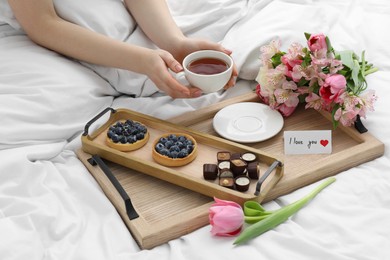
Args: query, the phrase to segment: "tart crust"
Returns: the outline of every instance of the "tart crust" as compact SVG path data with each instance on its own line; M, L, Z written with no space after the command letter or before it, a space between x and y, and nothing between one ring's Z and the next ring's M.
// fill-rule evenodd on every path
M181 133L167 133L156 138L153 144L152 155L153 159L158 163L165 166L175 167L179 166L183 166L190 163L191 162L196 158L197 154L197 144L194 138L191 136L187 134ZM178 136L184 136L188 139L192 141L194 145L193 151L187 156L183 158L171 158L167 156L162 155L156 151L154 147L155 147L159 140L163 137L167 137L172 134L174 134Z
M110 147L120 151L126 152L136 150L142 147L148 142L149 138L149 132L148 130L145 134L144 138L133 143L126 143L124 144L119 142L117 143L113 142L107 135L106 137L106 144ZM132 120L134 121L132 122L136 122L146 127L145 125L137 121ZM120 122L124 122L124 120L120 120ZM115 123L111 125L114 125L118 122L115 122Z

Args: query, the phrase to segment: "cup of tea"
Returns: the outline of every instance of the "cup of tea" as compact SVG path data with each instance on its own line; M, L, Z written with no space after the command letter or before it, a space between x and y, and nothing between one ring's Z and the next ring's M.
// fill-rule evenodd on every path
M210 93L215 92L223 88L228 82L231 77L233 69L233 61L231 57L223 52L211 50L201 50L192 53L186 56L183 61L183 65L184 71L176 74L176 78L181 82L186 81L192 86L199 88L205 93Z

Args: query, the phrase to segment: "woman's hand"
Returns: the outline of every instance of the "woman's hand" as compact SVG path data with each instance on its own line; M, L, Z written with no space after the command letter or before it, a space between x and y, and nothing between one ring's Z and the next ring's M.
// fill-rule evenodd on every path
M215 50L224 52L230 55L231 51L225 49L221 45L210 41L198 39L186 38L173 19L169 11L166 1L145 0L141 1L125 0L125 4L130 11L137 22L145 33L156 45L172 54L175 59L180 63L183 61L184 57L193 52L200 50ZM234 65L232 76L229 82L226 84L225 89L233 86L238 73L236 66ZM168 66L171 59L164 55L162 57ZM170 89L164 84L162 84L160 89ZM152 80L156 83L157 79ZM163 75L160 75L161 80Z
M162 50L151 50L145 60L143 72L145 74L153 81L158 88L173 98L191 98L198 97L203 94L200 89L193 87L187 87L181 84L169 73L168 68L174 72L177 73L183 70L181 65L169 52Z
M177 61L182 62L185 57L186 56L191 53L200 50L214 50L223 52L231 56L232 51L228 50L221 45L217 43L206 40L186 38L183 38L176 42L178 43L172 45L173 48L169 50L176 59ZM236 79L238 75L238 71L236 65L234 64L232 75L230 79L226 85L225 84L224 90L234 86Z

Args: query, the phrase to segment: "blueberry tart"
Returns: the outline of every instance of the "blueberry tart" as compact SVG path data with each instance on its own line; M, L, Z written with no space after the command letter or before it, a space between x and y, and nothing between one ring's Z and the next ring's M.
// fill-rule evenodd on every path
M146 144L149 138L149 133L146 126L139 122L130 119L118 121L113 124L108 128L106 140L106 144L110 147L116 149L120 151L132 151L140 148Z
M157 138L153 145L152 156L155 161L160 164L166 166L182 166L187 164L191 162L196 158L197 154L197 145L195 140L192 136L182 133L168 133Z

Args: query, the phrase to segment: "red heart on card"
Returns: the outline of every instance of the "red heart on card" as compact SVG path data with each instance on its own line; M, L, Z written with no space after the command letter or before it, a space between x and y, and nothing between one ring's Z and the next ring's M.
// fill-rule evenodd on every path
M320 144L325 147L328 145L329 141L327 140L322 140L321 139Z

